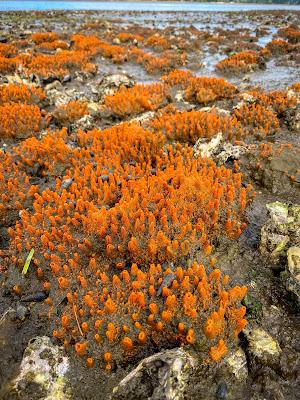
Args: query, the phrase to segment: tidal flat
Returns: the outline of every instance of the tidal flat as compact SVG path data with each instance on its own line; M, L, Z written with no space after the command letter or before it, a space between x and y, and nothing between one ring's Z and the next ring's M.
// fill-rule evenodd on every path
M238 12L42 11L1 12L0 25L0 399L44 400L73 399L180 400L297 399L299 388L300 213L300 11L268 11Z

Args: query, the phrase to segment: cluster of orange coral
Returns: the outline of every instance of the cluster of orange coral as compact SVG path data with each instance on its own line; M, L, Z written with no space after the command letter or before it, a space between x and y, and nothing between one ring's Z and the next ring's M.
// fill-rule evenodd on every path
M63 105L62 105L58 107L54 110L53 115L59 123L60 125L64 126L68 124L72 123L78 120L84 116L89 114L87 103L83 101L79 100L75 100Z
M16 217L20 211L30 205L33 199L34 194L38 192L38 187L30 184L29 178L24 171L20 170L14 161L13 157L8 153L4 153L1 149L0 154L1 161L0 166L0 224L4 226L7 224L9 225L13 222L8 217L11 213Z
M112 59L113 62L120 63L124 62L126 58L127 54L127 49L117 45L112 45L106 42L101 40L95 36L78 35L73 35L71 39L73 44L74 49L79 51L83 51L91 57L96 56L94 55L100 54L107 58Z
M37 33L33 33L29 38L31 40L36 44L40 44L44 42L53 42L58 40L59 38L57 33L55 32L35 32Z
M47 290L52 290L47 302L51 307L51 297L63 290L69 300L54 336L65 341L65 346L75 340L75 350L80 355L88 357L87 364L92 366L94 357L98 362L104 359L107 369L111 369L112 362L134 354L139 345L148 346L151 340L156 340L158 346L168 341L194 345L202 342L204 329L206 340L204 347L214 360L218 360L244 325L244 309L237 306L245 292L244 288L225 289L228 279L222 280L217 269L207 276L203 266L195 264L191 267L162 270L158 264L171 260L177 266L200 253L205 258L211 254L215 236L222 231L232 240L240 235L245 225L242 217L247 203L251 197L251 188L242 187L242 175L217 166L210 160L193 160L191 148L165 146L164 138L135 125L126 123L103 131L79 132L77 136L78 147L72 148L67 145L66 131L46 135L40 140L33 138L27 140L14 150L18 157L17 165L20 169L39 164L41 175L49 173L56 176L56 187L35 195L32 211L24 210L14 229L10 228L12 261L22 266L29 249L36 249L32 265ZM160 289L161 284L173 273L175 277L171 283ZM102 289L98 291L100 278ZM124 352L118 351L118 345Z
M286 91L279 91L261 92L253 90L254 91L248 91L247 93L254 98L255 102L264 107L270 107L275 113L279 115L288 109L296 105L297 101L294 97L290 97Z
M290 51L291 47L291 46L286 40L280 39L271 39L273 40L269 42L266 47L273 55L279 55L286 54Z
M15 58L9 58L1 56L1 53L0 56L0 73L10 73L14 72L17 64Z
M90 57L87 52L81 51L70 51L64 50L58 53L46 55L47 54L40 54L34 57L29 57L21 62L23 66L25 74L35 73L42 77L46 77L53 76L61 78L70 73L71 71L78 70L95 73L96 69L95 65L89 62Z
M54 41L47 42L49 41L44 41L38 45L37 44L36 49L43 50L54 50L61 49L65 50L68 49L69 46L67 42L60 40L54 40Z
M156 50L160 50L160 51L169 49L170 47L170 45L167 40L163 37L157 34L155 34L148 38L145 44L148 46L152 47Z
M247 129L250 134L258 134L264 136L268 135L273 134L279 129L279 121L277 117L276 113L269 108L265 106L258 104L253 104L249 105L243 104L239 108L234 110L234 114L238 121L240 121Z
M162 104L166 102L167 90L163 84L155 83L146 85L140 84L130 88L122 88L115 93L116 94L106 96L104 102L107 109L114 114L121 117L140 113L144 111L157 110Z
M253 51L244 51L233 55L221 61L216 65L216 70L227 73L245 73L259 67L259 58L257 53Z
M6 85L0 85L0 105L3 105L5 103L18 103L37 104L46 98L46 95L43 89L32 86L30 86L23 84L10 84Z
M299 93L300 91L300 82L298 82L294 83L294 84L290 86L290 89L294 91Z
M122 32L118 34L117 37L120 41L121 43L134 42L134 41L138 42L142 42L144 41L144 37L138 34L135 34L126 32Z
M142 50L138 48L134 47L129 50L128 55L128 59L142 65L148 73L153 74L164 72L165 73L175 68L185 64L187 55L183 52L182 54L178 54L173 51L169 50L163 52L160 57L155 56Z
M244 327L246 323L244 317L246 309L238 305L246 293L246 288L237 286L228 289L228 276L222 277L218 268L208 275L203 265L194 264L188 268L179 267L174 271L162 269L161 265L152 264L146 272L133 263L129 269L115 274L110 278L106 272L101 271L95 258L91 258L89 264L90 274L81 271L77 263L72 269L74 274L78 273L76 290L71 288L70 276L58 278L61 289L67 296L68 304L53 335L63 341L65 346L75 341L75 352L85 359L88 366L96 365L110 371L124 358L133 357L153 342L157 344L164 344L201 346L202 352L209 352L211 359L217 362L225 355L233 340ZM164 283L171 275L172 279L164 287Z
M39 106L26 104L9 103L0 106L0 138L22 138L26 137L31 136L39 132L42 126L43 120Z
M151 128L156 131L163 132L169 139L187 142L194 144L199 138L207 138L209 139L220 132L229 140L234 139L240 139L242 132L241 124L234 118L227 116L221 116L214 112L190 111L192 112L179 112L168 115L164 115L152 121Z
M16 47L13 45L12 44L0 43L0 56L5 57L12 57L16 55L17 55L18 51Z
M293 27L288 27L284 28L280 28L277 33L280 36L286 39L291 43L293 44L297 44L300 43L300 31L296 29Z
M206 104L219 99L224 98L229 98L233 96L237 92L237 88L233 85L221 78L207 77L196 77L190 79L185 93L187 100L191 101L195 101L201 104Z
M190 71L186 70L181 70L175 69L168 74L161 77L161 80L166 84L171 86L171 87L180 85L179 86L185 87L189 84L190 79L194 77L192 73Z

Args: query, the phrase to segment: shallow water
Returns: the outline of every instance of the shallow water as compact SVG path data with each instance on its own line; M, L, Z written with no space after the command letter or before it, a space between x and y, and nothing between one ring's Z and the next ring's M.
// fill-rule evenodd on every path
M215 12L240 11L263 10L300 10L300 5L276 4L232 4L210 3L171 2L146 2L100 1L80 2L82 1L23 1L12 0L8 1L0 1L0 11L29 10L50 10L54 9L59 10L107 10L140 11L211 11Z

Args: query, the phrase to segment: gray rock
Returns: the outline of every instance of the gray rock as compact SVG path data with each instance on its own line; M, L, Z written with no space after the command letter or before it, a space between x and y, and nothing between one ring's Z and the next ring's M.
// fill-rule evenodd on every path
M300 302L300 247L290 247L287 252L287 269L281 274L281 278L285 286L288 291L293 293L298 302Z
M39 391L39 400L67 400L72 398L70 385L66 377L69 367L69 362L67 357L65 356L63 348L52 344L49 337L37 337L31 340L25 350L20 367L18 376L14 379L12 387L12 393L15 392L19 399L26 395L27 398L30 387L34 388L35 392Z
M28 308L23 305L19 304L18 304L16 309L16 313L15 315L17 320L24 321L29 314L29 312Z
M247 150L246 146L241 146L233 145L228 142L224 142L223 136L222 132L220 132L215 136L207 143L207 139L201 139L203 138L198 139L193 148L194 150L194 157L200 157L198 156L204 157L211 158L219 165L223 164L229 159L239 159Z
M216 399L221 400L225 400L227 398L228 394L228 388L226 383L220 383L217 389L216 395Z
M67 190L72 184L74 180L73 178L68 178L70 179L66 179L62 182L61 186L61 190Z
M287 119L289 129L293 131L299 131L300 129L300 104L298 104L294 109L292 109L288 112ZM298 102L300 103L300 95L298 95L299 97Z
M91 130L93 127L94 120L92 116L90 115L85 115L74 123L72 125L72 130L77 131L75 130L80 129L86 131Z
M243 382L247 381L248 374L247 361L246 356L243 350L242 349L238 349L233 353L229 354L228 356L224 358L223 363L230 381Z
M300 205L291 205L279 202L266 204L269 214L269 218L262 228L261 233L260 251L265 255L266 255L275 262L278 261L280 256L285 256L288 247L295 245L300 245Z
M184 390L187 384L189 374L196 363L194 358L181 348L167 350L149 357L141 361L138 366L121 381L113 390L111 397L112 400L123 399L132 399L165 400L179 400L184 398Z
M280 361L281 349L278 343L271 335L261 328L253 328L255 329L245 328L244 332L248 341L248 351L250 355L254 362L258 362L264 365L273 367L278 365L279 361Z
M170 273L165 276L157 292L157 296L160 296L162 293L163 288L165 287L167 288L171 286L172 282L176 279L176 275L172 273Z
M137 123L143 126L143 124L147 123L149 121L155 117L155 113L151 111L148 111L137 117L130 120L130 122L135 123Z
M128 88L134 86L135 82L132 78L125 74L114 74L112 75L108 75L103 77L103 78L99 83L98 89L98 93L99 101L102 101L106 95L110 95L115 93L121 86L123 86Z

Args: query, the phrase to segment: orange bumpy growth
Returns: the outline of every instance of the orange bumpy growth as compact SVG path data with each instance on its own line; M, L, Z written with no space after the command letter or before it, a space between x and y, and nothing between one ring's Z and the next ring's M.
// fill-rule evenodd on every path
M0 105L7 103L18 103L37 104L46 98L46 95L43 89L32 86L28 86L24 84L16 85L18 84L10 84L6 85L0 85Z
M227 287L229 283L223 280L219 270L215 270L208 276L203 265L194 263L190 268L175 268L173 280L169 286L167 296L158 297L148 291L150 286L159 287L170 272L163 273L160 265L151 264L148 271L144 272L135 264L130 268L110 277L100 270L91 275L81 267L81 273L78 265L74 271L74 279L77 272L87 277L87 288L79 286L74 292L68 292L69 304L65 307L62 318L58 321L59 327L55 332L60 332L60 339L69 342L75 339L75 349L78 355L87 356L101 364L106 369L111 369L112 363L119 362L122 358L136 355L141 347L147 348L152 339L159 346L169 343L195 346L196 350L201 343L201 352L208 352L213 361L219 361L233 344L238 333L242 330L246 323L244 316L246 307L240 307L240 302L246 294L246 288L237 286L232 288ZM81 312L77 322L73 314L74 303ZM86 292L94 300L90 303L85 303ZM78 329L78 324L86 328L82 329L83 338ZM114 304L113 309L107 307L108 300ZM207 329L211 321L213 321L212 330ZM174 324L174 319L180 323ZM88 317L89 323L85 322Z
M189 112L179 112L168 115L164 115L152 121L150 127L156 131L164 133L169 139L187 142L194 144L199 138L207 138L209 139L220 132L229 140L233 138L239 139L242 134L242 128L240 123L234 118L227 116L220 116L216 113L212 112L193 111Z
M233 96L237 91L236 87L228 82L221 78L195 77L190 80L185 93L186 99L189 101L194 101L205 104L222 98L229 98Z
M144 85L140 84L135 86L131 88L122 88L113 95L109 95L105 97L105 105L110 111L118 116L123 117L129 115L136 114L140 113L144 111L155 110L159 108L164 102L166 98L167 92L165 86L161 84L155 83L154 84Z
M216 65L216 70L227 73L236 73L238 72L245 73L259 67L259 58L258 54L252 51L245 51L233 55L221 61Z
M42 118L40 109L36 105L18 104L13 103L11 104L7 104L0 106L0 138L8 137L17 138L22 138L26 137L31 136L39 132L42 126Z
M69 124L76 121L84 116L89 114L87 103L83 101L79 100L76 100L60 106L55 109L53 114L54 116L59 122L62 126Z

